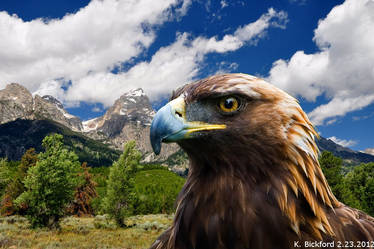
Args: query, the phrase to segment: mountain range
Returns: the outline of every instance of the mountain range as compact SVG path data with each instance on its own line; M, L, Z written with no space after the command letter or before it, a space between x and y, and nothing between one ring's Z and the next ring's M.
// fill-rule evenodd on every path
M124 94L108 109L104 115L87 121L82 121L77 117L68 113L61 102L54 97L49 95L44 96L32 95L24 86L12 82L0 91L0 157L6 157L12 160L19 160L23 153L30 147L35 147L37 151L41 151L41 139L50 133L56 132L64 135L66 145L76 151L81 161L86 161L93 166L110 165L119 155L125 142L129 140L135 140L139 149L143 154L143 162L151 163L156 162L165 164L181 174L186 171L187 163L187 158L176 144L166 144L159 156L155 156L152 150L149 139L149 129L155 113L148 98L142 89L135 89ZM341 146L328 139L321 137L317 142L321 151L327 150L340 157L348 164L355 164L374 161L373 155L355 151Z

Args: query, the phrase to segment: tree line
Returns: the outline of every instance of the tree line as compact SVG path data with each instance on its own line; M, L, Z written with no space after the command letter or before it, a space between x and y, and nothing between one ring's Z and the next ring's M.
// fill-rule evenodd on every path
M65 147L63 143L63 135L53 134L44 138L42 144L45 151L37 154L34 149L28 149L19 162L10 162L5 159L0 159L0 194L1 198L0 209L1 215L5 216L17 214L27 217L32 227L41 227L58 228L60 219L66 215L75 215L79 216L101 214L107 214L116 221L119 226L125 226L125 218L131 215L152 213L157 212L171 213L175 210L173 204L179 191L184 183L184 179L170 172L160 165L140 165L141 152L137 151L134 140L125 144L122 156L110 167L90 169L86 163L80 164L77 155ZM163 186L163 189L154 188L148 183L143 182L144 175L143 170L148 175L152 175L160 171L162 176L152 185ZM144 185L145 189L136 185L136 179ZM165 200L160 202L154 201L159 198ZM99 183L95 182L96 177Z
M364 211L374 217L374 164L373 162L351 167L352 168L348 173L344 174L342 159L334 156L331 152L323 151L319 159L322 170L334 194L338 200L350 206Z
M53 134L45 137L42 143L44 151L38 154L32 148L26 151L19 162L14 162L0 159L0 215L7 216L16 214L27 217L32 227L41 227L58 228L60 219L66 215L75 215L79 216L103 214L107 214L121 227L126 226L126 217L139 214L162 213L174 213L174 202L185 180L159 165L140 165L141 154L136 148L135 142L131 141L125 144L123 152L119 159L110 167L89 168L86 163L81 164L76 154L65 147L63 143L63 135ZM324 151L320 157L320 165L333 192L338 199L348 205L362 210L374 216L374 163L362 164L354 167L347 174L343 167L342 159L336 157L330 152Z

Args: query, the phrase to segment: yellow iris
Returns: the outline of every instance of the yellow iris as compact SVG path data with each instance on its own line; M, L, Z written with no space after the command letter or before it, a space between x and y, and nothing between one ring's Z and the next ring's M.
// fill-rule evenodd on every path
M227 113L236 111L239 107L239 102L237 98L233 97L224 97L226 98L222 98L219 102L219 107L222 111Z

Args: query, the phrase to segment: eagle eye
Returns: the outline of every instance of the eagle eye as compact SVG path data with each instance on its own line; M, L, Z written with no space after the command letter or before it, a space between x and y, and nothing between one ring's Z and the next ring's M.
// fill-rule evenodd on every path
M241 104L239 99L235 97L231 96L221 98L218 103L219 110L224 113L227 114L233 113L234 112L238 110Z

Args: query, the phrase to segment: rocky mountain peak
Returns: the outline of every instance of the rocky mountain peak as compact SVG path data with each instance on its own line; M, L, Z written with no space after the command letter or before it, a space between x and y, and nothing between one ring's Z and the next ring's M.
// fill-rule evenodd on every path
M41 117L53 120L62 124L70 128L75 131L80 131L83 129L82 125L81 120L77 117L68 113L64 108L61 102L52 96L48 95L41 97L39 95L35 95L34 100L34 114L37 120Z
M104 116L96 118L83 122L84 131L88 131L87 132L95 130L99 131L103 133L109 137L114 137L121 133L125 126L129 124L145 127L146 126L150 126L153 117L155 113L152 107L148 97L144 93L143 89L139 88L125 93L118 99L114 102L113 106L108 109Z
M26 96L26 94L29 98L31 95L31 93L23 86L17 83L10 83L4 89L0 91L0 96L3 95L2 98L4 95L4 93L6 93L13 96L23 95Z
M49 102L50 103L57 105L55 106L61 109L64 109L63 105L59 100L54 97L50 95L45 95L41 97L43 98L41 99L43 99Z
M28 102L32 101L32 94L23 86L17 83L11 83L6 86L3 90L0 90L0 101L11 101L20 103L23 102Z
M140 124L145 125L150 125L151 120L155 113L150 103L149 99L141 88L139 88L130 91L122 95L119 99L114 102L113 108L108 109L108 114L111 115L116 114L129 116L130 121L140 121Z
M119 98L115 102L107 111L103 116L83 122L84 130L88 136L96 139L100 138L100 134L104 134L105 140L116 148L122 150L124 142L131 140L135 140L140 150L147 155L152 155L152 150L149 139L149 131L152 120L155 113L148 98L142 89L138 88L125 93ZM165 158L178 150L178 146L174 145L168 145L163 148L162 154L158 158ZM156 158L152 158L151 161Z
M6 89L0 90L0 124L12 121L21 118L25 119L32 114L33 99L31 94L26 88L19 84L15 83L11 83L4 88Z
M82 125L80 119L66 112L61 102L52 96L48 95L41 97L37 95L33 98L32 94L22 85L15 83L11 83L6 86L4 90L0 90L0 124L6 123L18 119L27 119L31 120L40 119L50 119L60 123L74 130L78 131L82 130Z
M123 95L123 96L134 97L138 97L145 96L144 90L141 88L136 88L138 89L133 89Z

